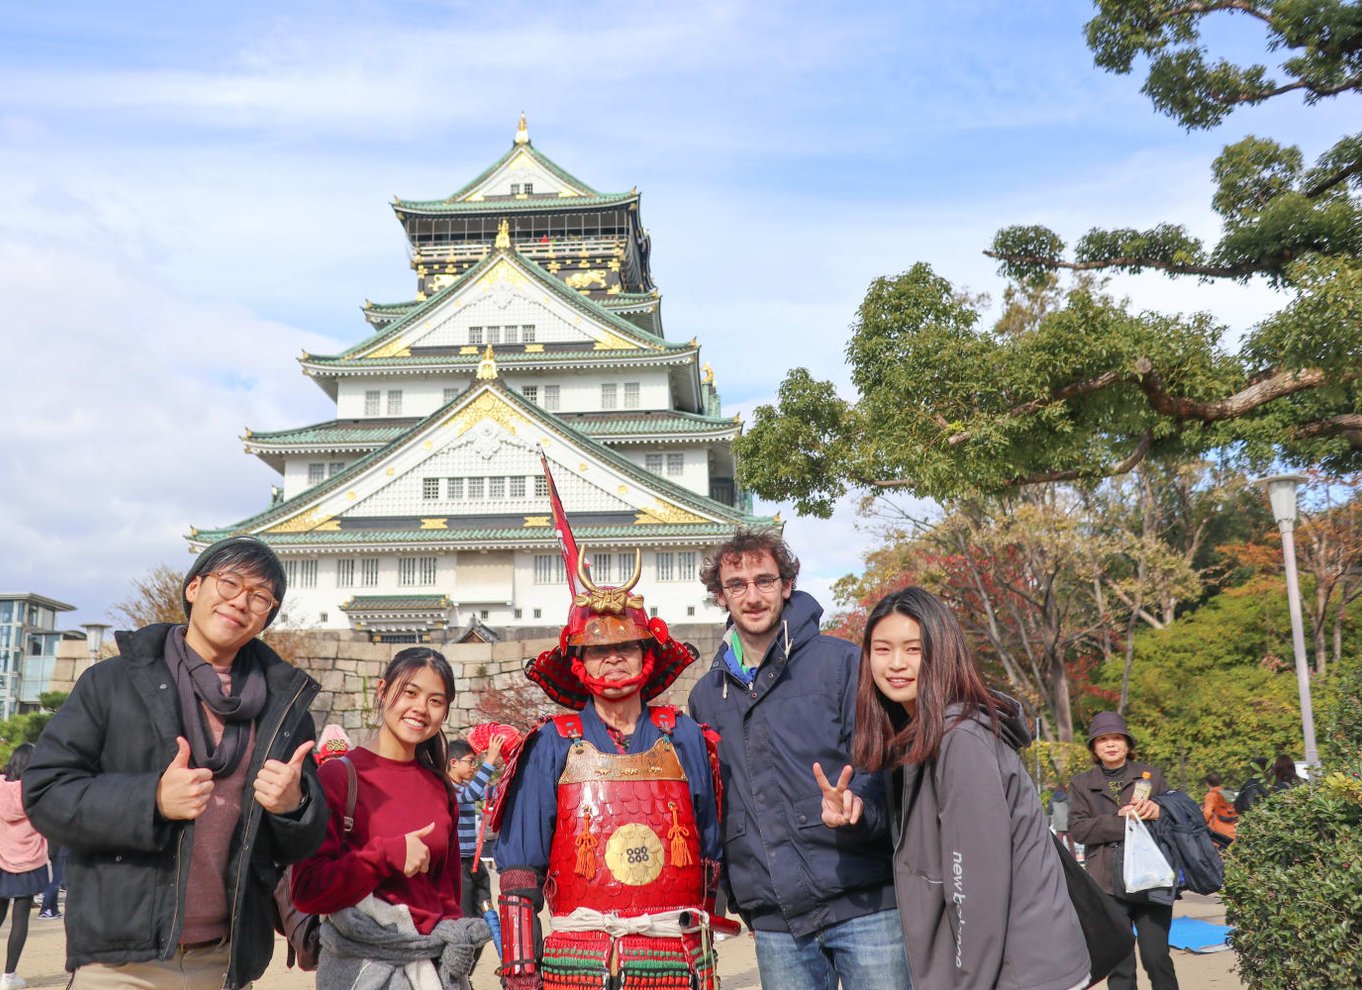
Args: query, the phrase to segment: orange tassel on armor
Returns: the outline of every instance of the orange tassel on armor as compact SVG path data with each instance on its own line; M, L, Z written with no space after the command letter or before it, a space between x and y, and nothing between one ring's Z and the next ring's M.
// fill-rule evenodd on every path
M671 813L673 824L668 830L667 835L670 841L671 862L674 867L682 867L690 865L694 862L688 848L687 840L690 834L689 830L679 823L677 803L669 801L667 806Z
M596 862L595 851L597 844L597 838L590 832L591 820L590 807L583 809L582 817L583 819L581 832L576 839L577 856L574 872L578 875L589 878L594 876L596 872Z

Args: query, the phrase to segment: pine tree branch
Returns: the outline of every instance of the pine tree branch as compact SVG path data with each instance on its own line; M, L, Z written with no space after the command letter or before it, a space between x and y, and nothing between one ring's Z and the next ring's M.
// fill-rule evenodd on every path
M1155 411L1179 421L1193 420L1207 423L1236 418L1268 402L1325 384L1328 379L1323 369L1309 368L1277 372L1224 399L1207 402L1169 394L1160 376L1146 357L1135 361L1136 380Z
M1085 261L1063 261L1050 257L1035 255L1020 255L986 250L982 254L993 259L1018 264L1027 264L1049 269L1066 269L1076 271L1096 271L1115 267L1150 268L1180 275L1192 275L1234 278L1263 273L1277 266L1267 262L1283 264L1292 259L1286 254L1262 261L1227 266L1190 264L1167 261L1162 259L1136 256L1124 256Z

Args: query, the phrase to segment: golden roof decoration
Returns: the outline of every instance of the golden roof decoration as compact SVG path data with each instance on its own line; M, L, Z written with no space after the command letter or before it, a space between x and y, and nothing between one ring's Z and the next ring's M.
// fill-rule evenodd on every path
M509 223L506 218L502 218L499 225L494 245L495 249L500 250L508 250L512 247L509 232Z
M518 126L514 140L515 145L525 145L530 144L525 113L522 111L520 115Z
M714 372L710 364L707 362L702 365L702 381L706 384L713 385L715 382Z
M493 347L489 343L484 351L476 373L477 380L495 380L498 376Z

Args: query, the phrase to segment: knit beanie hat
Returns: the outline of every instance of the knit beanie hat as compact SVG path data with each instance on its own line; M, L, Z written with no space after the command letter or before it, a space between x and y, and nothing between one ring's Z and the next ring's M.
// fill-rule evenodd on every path
M243 555L250 561L250 567L273 586L278 588L275 605L267 617L265 628L272 624L280 610L286 589L286 579L284 569L275 552L264 542L254 537L236 535L217 542L205 548L198 556L182 582L182 602L186 618L189 617L191 605L185 594L190 583L197 577L209 572L230 550Z
M1128 729L1126 721L1119 713L1112 711L1098 713L1091 720L1087 736L1087 745L1091 749L1093 741L1100 736L1111 734L1121 734L1125 736L1129 744L1133 747L1134 741Z

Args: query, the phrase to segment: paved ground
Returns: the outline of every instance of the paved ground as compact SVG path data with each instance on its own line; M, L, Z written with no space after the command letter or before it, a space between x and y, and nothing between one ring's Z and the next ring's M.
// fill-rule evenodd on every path
M18 971L33 987L64 987L68 981L63 969L65 945L62 922L37 920L35 912L30 925L30 935ZM1233 972L1233 952L1198 955L1174 950L1174 958L1182 990L1242 990L1243 985ZM725 990L759 990L753 943L748 935L722 942L719 949L719 971ZM276 949L275 964L256 986L262 990L312 990L316 983L312 974L288 971L284 966L284 944L281 939ZM1175 914L1223 923L1223 909L1218 898L1188 894L1177 905ZM496 990L498 983L493 971L495 963L488 951L473 976L476 990ZM1141 971L1139 985L1144 990L1149 987Z

